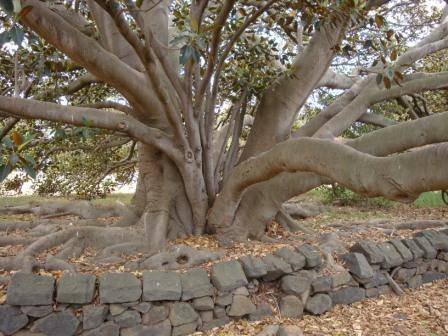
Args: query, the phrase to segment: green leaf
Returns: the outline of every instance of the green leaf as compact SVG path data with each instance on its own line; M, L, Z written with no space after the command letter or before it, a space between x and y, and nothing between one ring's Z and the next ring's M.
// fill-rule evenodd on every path
M6 43L11 41L11 36L9 31L5 31L5 32L0 33L0 47L1 47Z
M24 39L24 31L19 27L18 26L14 26L10 31L11 40L15 42L16 44L20 46Z
M0 0L0 6L5 12L9 14L13 13L14 9L14 6L12 0Z
M11 172L12 171L12 167L8 164L4 165L0 165L0 183L4 181L8 176Z
M5 137L2 142L5 147L8 148L12 149L14 146L13 142L12 141L10 138L11 137Z
M136 7L140 8L143 2L143 0L136 0Z
M27 154L26 153L23 157L26 161L27 162L33 166L37 165L36 164L35 160L34 159L34 158Z
M183 46L180 51L180 59L179 57L180 64L184 65L193 57L194 49L189 45L185 45L187 46Z
M24 169L28 176L35 180L36 177L36 171L33 167L33 166L27 163L26 162L23 166Z

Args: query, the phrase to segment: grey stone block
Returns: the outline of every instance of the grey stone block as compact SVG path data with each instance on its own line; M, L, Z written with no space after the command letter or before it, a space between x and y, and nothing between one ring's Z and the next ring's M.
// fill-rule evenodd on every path
M178 326L173 327L172 332L172 336L182 336L191 334L195 332L198 326L198 322L196 321L190 323Z
M374 277L374 272L364 255L359 253L353 252L355 253L349 253L342 256L343 261L346 268L353 274L362 279L368 279Z
M389 242L396 248L396 249L401 256L403 260L403 262L408 262L413 260L415 258L414 257L411 251L405 246L401 240L397 239L394 239Z
M352 281L352 277L348 271L346 270L342 270L335 273L330 276L331 278L332 287L333 289L336 288L346 285Z
M281 315L286 318L298 318L302 316L304 307L303 304L299 298L293 295L288 295L281 298L279 306Z
M422 277L421 275L415 275L415 276L408 280L407 283L408 287L411 289L416 289L420 287L423 284Z
M424 257L425 253L418 245L415 240L411 239L403 239L402 241L405 246L411 251L414 260L417 260L423 257Z
M222 294L218 296L217 296L215 301L216 305L224 307L229 305L232 303L233 295L231 294Z
M60 303L81 304L86 304L92 301L95 289L95 284L96 278L94 275L77 273L64 273L58 282L57 287L57 292L56 301Z
M266 317L272 316L274 313L271 306L269 304L265 303L262 303L258 305L255 311L248 316L249 321L259 321Z
M230 322L231 321L229 317L225 316L222 316L224 317L213 319L212 321L203 323L202 327L200 329L204 331L206 331L223 326Z
M121 330L121 336L171 336L171 331L172 329L169 320L166 320L156 325L150 326L144 326L140 325L130 328L126 328Z
M2 333L5 335L11 335L15 333L27 325L29 320L27 316L21 310L16 307L14 307L7 305L0 305L0 334Z
M214 307L214 303L212 298L210 297L203 297L201 298L195 298L192 303L193 306L195 310L202 311L212 310Z
M331 278L329 277L322 276L317 278L312 281L312 288L314 293L316 293L327 292L331 290L332 286Z
M394 275L394 279L398 282L404 283L411 279L415 274L416 276L416 269L414 268L408 268L410 269L404 268L400 268Z
M141 296L142 292L141 284L140 280L136 278L133 274L129 273L107 273L101 275L99 279L99 287L100 303L120 303L131 302L139 300Z
M119 336L120 332L119 326L113 322L111 321L110 321L103 324L97 328L83 332L81 336Z
M300 253L298 253L286 247L284 247L274 251L274 255L275 255L281 258L289 264L290 264L294 272L300 270L306 266L306 259L304 255Z
M185 302L177 302L172 305L169 315L169 318L173 327L175 327L186 324L194 322L200 317L190 304Z
M305 310L309 312L314 315L319 315L324 313L328 311L332 308L332 301L330 296L326 294L316 294L307 300L305 307Z
M422 282L423 284L432 282L440 280L447 279L448 278L448 274L444 273L436 272L427 272L422 275Z
M232 305L231 305L229 310L228 311L228 316L233 317L240 317L254 313L256 311L256 307L248 297L241 295L234 295Z
M369 263L372 264L381 264L384 260L384 256L381 251L375 243L371 241L367 240L362 240L353 245L350 249L350 251L360 253L364 255Z
M381 265L382 268L387 269L393 268L399 266L403 263L403 259L396 249L392 244L386 242L384 243L380 243L377 245L381 251L385 258L382 264Z
M83 306L83 329L87 330L89 329L93 329L99 327L104 321L107 315L108 311L108 307L104 305L85 305L87 306Z
M311 282L309 278L303 276L295 275L285 275L281 280L281 287L282 291L286 294L299 295L309 290L311 285Z
M436 250L443 251L448 251L448 235L444 234L443 232L432 230L424 230L426 231L421 231L416 233L415 236L418 237L425 237L431 244Z
M413 239L416 243L424 252L424 258L428 259L432 259L436 258L437 255L437 251L432 245L425 237L421 236L418 236Z
M54 280L52 277L23 273L17 273L12 276L7 292L7 303L11 305L51 305L53 302L54 284Z
M60 312L53 313L47 316L36 321L32 327L30 331L36 332L40 332L48 336L70 336L75 335L80 322L70 311L64 311Z
M207 273L204 269L200 268L196 268L188 271L181 275L182 296L182 300L184 301L199 297L212 296L214 292L214 289L211 283Z
M297 247L296 246L296 250L304 256L306 260L306 268L313 268L321 265L322 263L322 259L320 253L314 248L310 245L308 244L304 244Z
M141 318L140 313L134 310L128 310L121 313L121 314L114 317L114 322L121 328L128 328L133 327L141 323Z
M33 317L40 318L48 315L53 312L53 307L50 305L46 305L44 306L22 306L19 308L23 311L22 312L31 317Z
M251 256L244 256L239 259L247 278L251 279L255 278L259 278L262 277L267 274L267 268L265 263L259 258Z
M174 272L152 271L147 271L143 273L143 294L142 299L145 301L176 301L181 299L182 293L181 282L179 274Z
M240 262L233 260L219 263L212 265L211 274L211 279L213 284L218 290L223 291L230 291L239 287L244 286L248 284L248 282Z
M267 254L263 259L263 261L266 265L267 271L267 275L263 276L263 280L268 281L272 281L276 280L284 275L291 273L292 273L292 269L290 265L280 258L274 256L270 254Z
M168 318L169 314L169 309L165 306L152 306L152 307L147 313L142 316L142 323L146 325L154 325L162 322Z
M330 293L329 294L332 300L333 304L340 304L347 305L361 300L365 298L365 290L361 288L353 287L346 287Z

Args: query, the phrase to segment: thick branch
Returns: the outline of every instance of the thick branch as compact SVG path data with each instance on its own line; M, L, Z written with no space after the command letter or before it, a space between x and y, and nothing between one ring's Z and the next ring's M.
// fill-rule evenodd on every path
M81 126L85 126L86 122L92 127L102 128L126 133L130 136L147 144L154 146L164 152L175 160L181 155L172 143L170 138L160 130L149 127L131 117L122 114L90 108L64 106L52 103L10 97L0 96L0 109L8 113L28 119L40 119L61 122Z
M375 157L358 151L348 146L336 143L332 141L317 139L289 140L275 146L269 151L247 160L235 168L222 192L218 197L209 217L209 223L215 228L225 228L233 219L234 214L243 193L251 185L265 181L285 171L294 172L299 171L316 173L327 177L357 192L371 197L382 196L395 200L408 202L415 199L421 192L448 188L448 170L444 169L448 161L448 144L427 147L416 151L412 151L390 157ZM428 177L427 171L433 172Z

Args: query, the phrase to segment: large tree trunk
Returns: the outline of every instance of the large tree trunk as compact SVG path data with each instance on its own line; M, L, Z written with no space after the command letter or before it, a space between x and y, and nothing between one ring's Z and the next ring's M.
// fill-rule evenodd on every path
M139 175L135 194L132 201L133 206L140 219L139 224L144 225L146 237L146 243L151 250L156 249L161 249L164 245L167 238L173 239L185 236L193 233L193 222L191 209L186 197L181 177L177 169L170 159L160 151L150 146L140 144L138 149L139 159L138 165Z

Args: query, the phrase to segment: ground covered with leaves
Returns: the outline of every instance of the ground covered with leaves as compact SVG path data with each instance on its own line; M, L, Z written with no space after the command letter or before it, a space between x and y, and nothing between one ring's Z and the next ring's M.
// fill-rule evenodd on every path
M332 311L320 316L305 315L302 320L284 320L278 313L279 309L275 294L278 289L269 287L269 284L262 284L255 300L269 302L276 313L275 317L269 318L259 322L237 321L207 333L207 335L256 335L265 325L282 323L298 325L303 329L305 335L359 336L366 335L448 335L448 280L426 285L418 290L407 290L404 296L388 295L373 299L367 299L349 306L337 306ZM344 244L349 246L359 239L370 239L376 241L384 241L396 237L406 237L414 234L416 230L386 230L376 227L374 223L401 223L417 220L442 220L448 217L448 207L440 206L423 206L416 204L406 205L393 203L345 205L328 204L326 211L314 217L301 220L302 224L316 231L315 235L287 232L276 222L271 223L268 230L268 236L277 240L276 244L253 241L237 244L231 248L223 249L219 247L216 238L212 236L189 237L170 242L171 245L182 244L197 248L205 248L222 253L222 257L214 262L238 258L243 255L263 256L283 246L292 246L304 243L316 244L318 238L325 234L335 233ZM127 261L139 259L143 255L123 256L110 262L99 263L94 260L95 251L87 249L79 258L68 260L76 266L78 272L97 274L111 271L116 272L126 271L125 265ZM20 245L12 246L0 246L0 257L17 255L24 247ZM26 230L14 230L0 233L0 238L11 235L23 238L32 238ZM35 219L29 215L16 215L0 218L0 221L26 221ZM321 202L322 200L312 194L295 200L299 202ZM39 255L37 259L58 254L58 246ZM0 284L0 303L4 302L6 295L6 286ZM51 274L57 278L61 275L61 271L52 271ZM71 220L75 223L77 219L65 216L61 218ZM0 270L0 276L9 274L5 271ZM142 272L134 272L139 277ZM115 219L103 219L110 222ZM210 262L205 267L210 269Z

